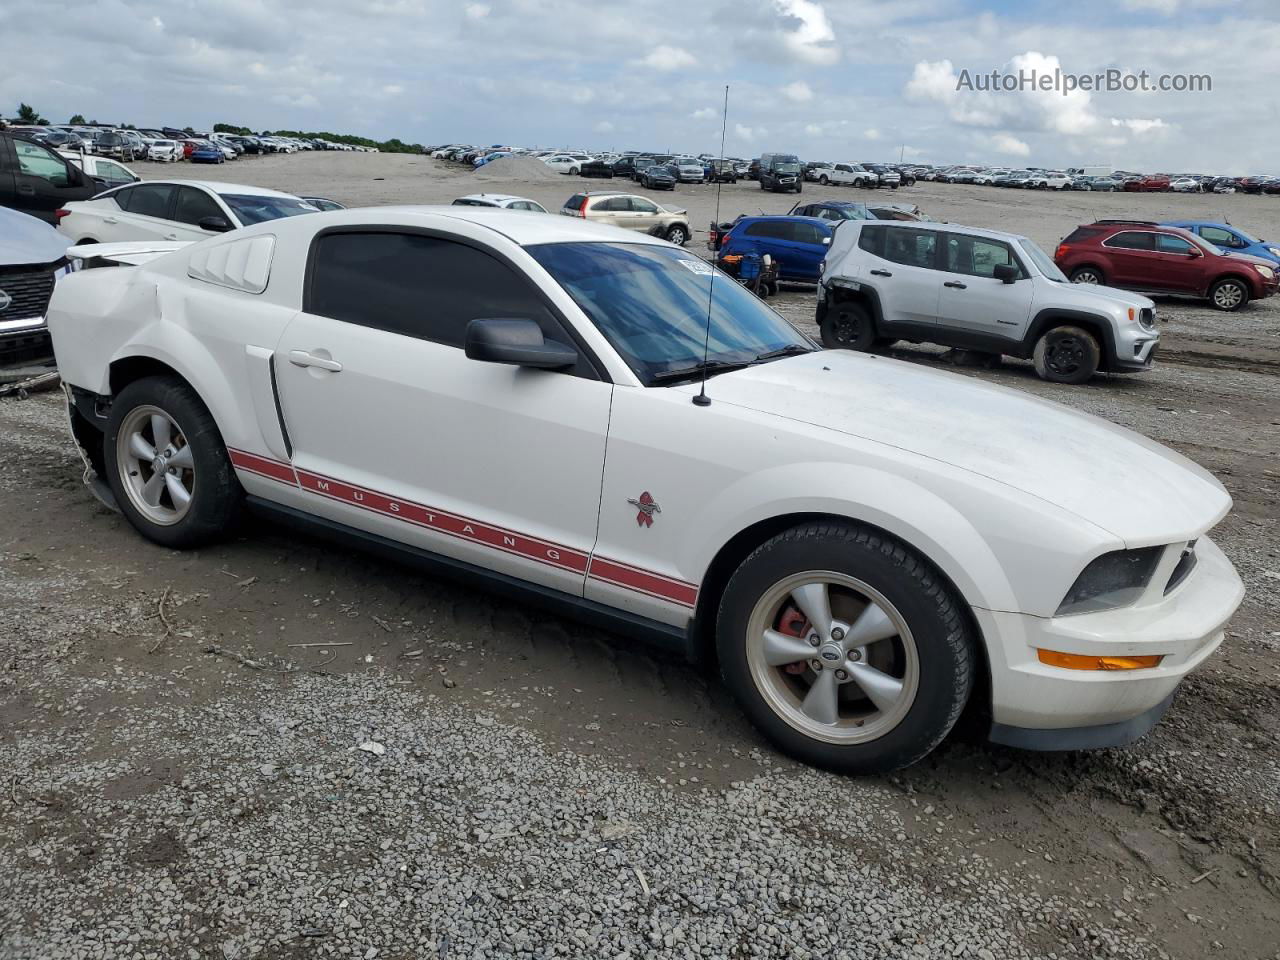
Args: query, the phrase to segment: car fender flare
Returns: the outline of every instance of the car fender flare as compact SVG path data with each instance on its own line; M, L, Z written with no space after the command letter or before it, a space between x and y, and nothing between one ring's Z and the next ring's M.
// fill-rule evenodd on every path
M883 329L884 323L883 312L877 289L872 285L860 281L860 289L854 290L833 286L829 287L823 302L827 312L838 303L841 298L840 294L843 293L843 299L865 302L870 309L873 321L878 329Z
M696 573L694 580L701 583L724 548L750 528L786 517L837 517L877 527L916 550L948 578L966 604L996 610L1019 610L1015 591L990 545L973 524L948 501L899 474L868 466L839 463L805 463L774 467L746 475L724 490L705 511L692 520L685 534L678 569ZM802 495L777 498L779 490L804 490Z
M1023 341L1023 348L1026 356L1031 356L1039 339L1047 329L1067 323L1080 327L1099 336L1102 353L1100 369L1108 370L1116 358L1116 344L1113 321L1103 315L1082 310L1049 307L1039 311L1028 326L1027 333Z

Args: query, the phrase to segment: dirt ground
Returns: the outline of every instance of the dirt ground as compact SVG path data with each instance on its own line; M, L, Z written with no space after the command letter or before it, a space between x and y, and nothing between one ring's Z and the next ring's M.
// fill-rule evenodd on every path
M713 676L613 636L286 531L252 526L218 547L180 554L147 543L85 491L56 393L0 403L0 957L542 957L1065 957L1280 958L1280 304L1262 303L1230 316L1171 299L1157 305L1165 345L1155 371L1067 388L1041 383L1023 362L956 373L1000 382L1112 420L1177 448L1221 477L1236 507L1213 535L1239 569L1249 591L1220 652L1186 682L1165 720L1137 745L1089 754L1033 754L992 746L962 729L923 763L894 776L853 781L804 768L775 754L747 725ZM1280 198L1043 194L924 183L897 193L942 219L1026 233L1048 249L1077 224L1099 216L1213 216L1266 236L1280 236ZM348 204L445 202L479 188L469 172L420 157L305 153L195 169L142 165L144 175L216 178L327 196ZM748 211L785 212L794 200L739 183L720 192L721 219ZM582 182L483 183L557 208ZM713 220L716 188L699 185L657 199L688 208L696 229ZM812 324L813 289L791 288L770 302L799 325ZM895 349L904 361L944 364L942 350ZM858 191L808 187L805 196L858 196Z

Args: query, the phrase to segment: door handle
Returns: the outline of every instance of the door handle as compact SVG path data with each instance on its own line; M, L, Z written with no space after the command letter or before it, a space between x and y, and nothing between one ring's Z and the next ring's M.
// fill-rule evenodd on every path
M107 224L115 224L119 223L118 218L110 217L105 217L103 222Z
M29 185L19 185L17 188L18 195L25 196L35 196L35 189Z
M891 277L892 273L888 271L880 269L874 269L869 271L871 275L878 276L887 277Z
M944 283L944 287L959 289L967 289L967 285L964 283L956 281L948 281Z
M314 367L332 372L339 372L343 369L342 364L334 360L318 357L301 350L292 350L289 354L289 359L292 364L301 367Z
M179 240L178 234L174 233L170 233L165 235L166 240L175 241Z

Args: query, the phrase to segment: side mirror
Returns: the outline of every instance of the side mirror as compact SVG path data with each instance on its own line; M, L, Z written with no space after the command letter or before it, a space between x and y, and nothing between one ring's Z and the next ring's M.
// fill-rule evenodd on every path
M1017 281L1019 274L1019 269L1015 265L1009 264L996 264L993 269L993 277L1005 284L1011 284Z
M555 341L546 340L539 325L535 321L527 319L494 319L473 319L467 326L464 345L465 355L474 360L543 369L560 369L574 365L578 359L578 352L573 348Z
M1204 255L1198 248L1192 247L1187 251L1187 257L1193 259L1199 258Z
M216 233L228 232L235 228L224 218L219 216L212 216L199 219L197 225L203 230Z

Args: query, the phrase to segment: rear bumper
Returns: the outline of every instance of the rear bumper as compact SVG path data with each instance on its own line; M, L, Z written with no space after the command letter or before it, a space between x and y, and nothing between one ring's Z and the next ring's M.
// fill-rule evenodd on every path
M1167 595L1126 609L1051 618L973 608L987 645L991 672L993 736L1006 744L1019 737L1047 742L1102 741L1132 734L1149 718L1151 726L1183 678L1208 658L1223 641L1225 626L1243 598L1243 585L1229 560L1208 537L1199 537L1196 549L1198 563L1190 575ZM1041 649L1073 654L1101 656L1162 655L1159 666L1134 670L1074 670L1043 664L1037 655Z

